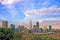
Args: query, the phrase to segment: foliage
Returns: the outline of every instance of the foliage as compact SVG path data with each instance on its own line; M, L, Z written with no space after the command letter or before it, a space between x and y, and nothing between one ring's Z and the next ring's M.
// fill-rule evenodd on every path
M24 36L22 40L57 40L55 39L50 37L38 35L25 35L25 38Z
M36 34L23 34L16 32L14 32L10 29L4 28L0 28L0 40L55 40L57 39L51 38L48 34L46 35L39 35L41 34L37 35L39 34L34 35Z
M22 36L20 33L15 32L14 35L14 40L21 40Z
M35 36L31 39L34 40L42 40L42 38L38 36Z
M13 40L14 34L14 32L10 29L4 28L0 28L0 40Z

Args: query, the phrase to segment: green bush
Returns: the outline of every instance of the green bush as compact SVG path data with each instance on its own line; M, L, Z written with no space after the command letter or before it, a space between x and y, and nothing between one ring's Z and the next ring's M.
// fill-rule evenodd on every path
M22 36L20 33L15 32L14 35L14 40L21 40Z
M14 32L10 29L4 28L0 28L0 40L13 40L14 36Z
M34 37L30 40L41 40L43 39L39 36L32 36Z

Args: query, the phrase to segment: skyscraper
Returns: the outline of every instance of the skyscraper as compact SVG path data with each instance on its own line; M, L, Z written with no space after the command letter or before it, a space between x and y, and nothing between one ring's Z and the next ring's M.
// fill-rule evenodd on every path
M21 25L18 26L19 32L20 32L24 30L24 26L19 26Z
M30 20L30 29L32 29L32 20Z
M44 31L47 32L47 26L44 26Z
M15 31L15 25L13 24L10 25L11 29L11 30Z
M39 28L39 22L36 22L36 27Z
M47 26L44 26L44 29L47 29Z
M50 24L49 26L49 30L52 30L52 26Z
M33 30L36 29L36 25L33 25Z
M8 28L8 21L2 21L2 27L4 28Z

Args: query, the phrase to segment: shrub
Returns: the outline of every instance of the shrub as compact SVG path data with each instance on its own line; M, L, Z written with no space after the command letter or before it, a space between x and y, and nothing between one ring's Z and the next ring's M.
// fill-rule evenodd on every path
M13 40L14 34L14 32L10 29L4 28L0 28L0 40Z

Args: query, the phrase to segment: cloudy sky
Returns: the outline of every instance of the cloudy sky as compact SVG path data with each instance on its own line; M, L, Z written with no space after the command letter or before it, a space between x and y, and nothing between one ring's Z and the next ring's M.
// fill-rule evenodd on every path
M4 20L13 21L20 21L31 20L29 19L34 20L39 20L41 22L44 20L48 20L59 21L60 19L60 0L0 0L0 20Z

